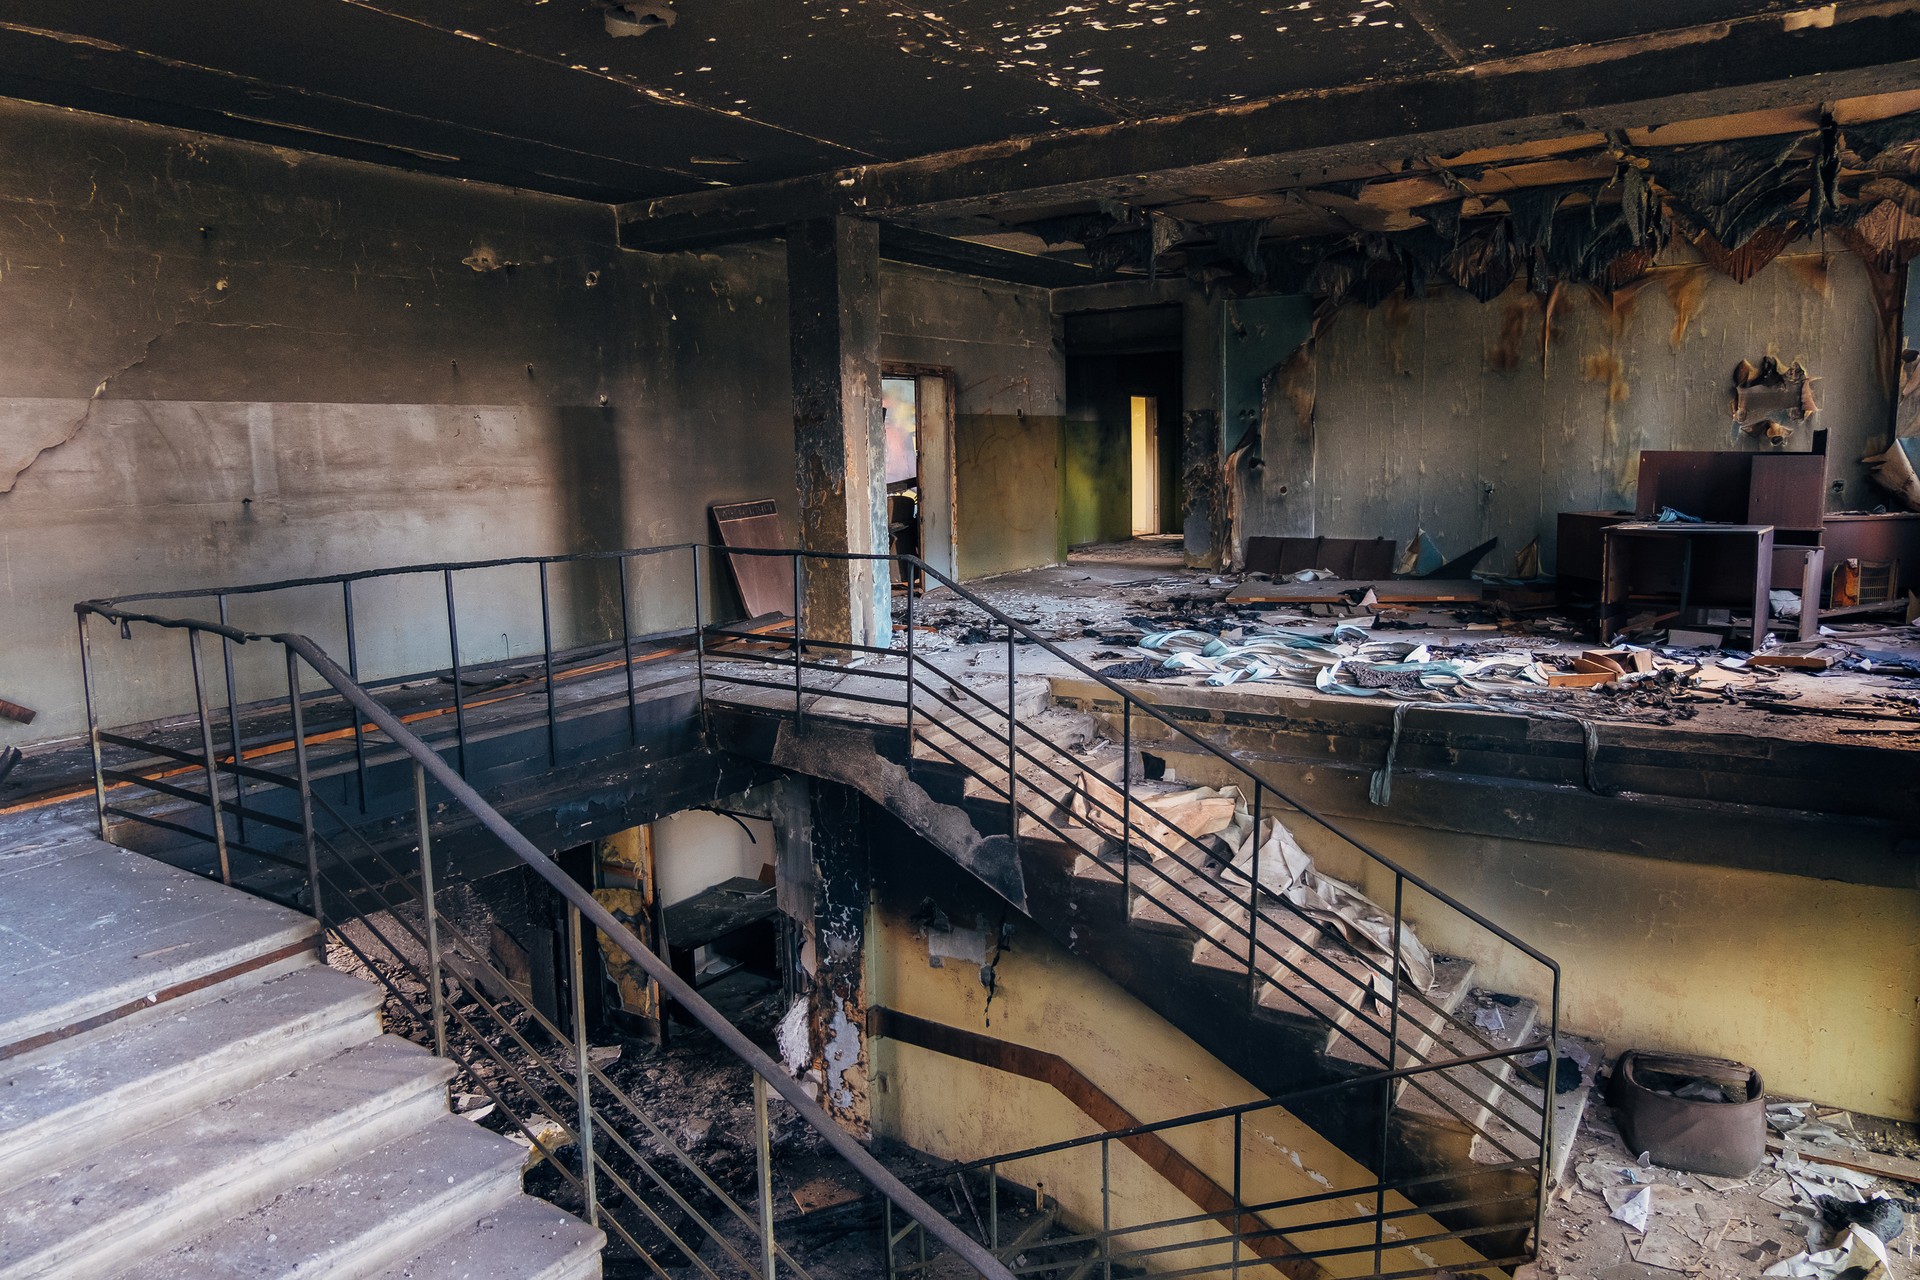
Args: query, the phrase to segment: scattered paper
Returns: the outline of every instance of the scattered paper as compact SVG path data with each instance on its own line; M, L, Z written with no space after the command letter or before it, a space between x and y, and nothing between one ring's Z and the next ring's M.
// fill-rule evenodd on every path
M1639 1168L1601 1159L1584 1162L1575 1168L1575 1175L1581 1186L1595 1194L1603 1194L1609 1189L1616 1189L1625 1184L1639 1184L1651 1182L1651 1177Z
M1652 1187L1608 1187L1604 1193L1611 1213L1611 1217L1626 1224L1634 1231L1646 1232L1652 1205Z
M1762 1275L1795 1278L1799 1280L1835 1280L1844 1275L1849 1280L1892 1280L1892 1272L1885 1246L1872 1232L1856 1225L1851 1227L1835 1246L1817 1253L1804 1252L1782 1261L1767 1269Z

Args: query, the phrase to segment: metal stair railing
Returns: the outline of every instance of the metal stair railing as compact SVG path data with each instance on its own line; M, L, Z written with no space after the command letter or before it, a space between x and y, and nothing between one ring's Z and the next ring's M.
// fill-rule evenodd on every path
M1006 778L1000 785L936 742L927 746L1005 799L1009 834L1017 852L1023 816L1066 843L1075 843L1046 810L1063 807L1076 795L1117 824L1123 833L1117 873L1128 902L1137 895L1183 920L1182 905L1220 926L1242 946L1252 1002L1266 985L1284 988L1281 971L1339 1005L1352 1024L1333 1022L1331 1031L1383 1066L1431 1065L1471 1076L1538 1127L1529 1136L1543 1153L1552 1150L1552 1107L1533 1098L1497 1067L1544 1051L1549 1098L1558 1059L1559 966L1552 959L1362 841L1331 818L1250 770L1215 745L918 558L737 548L728 554L783 557L792 561L797 601L805 602L803 564L896 563L941 585L1005 630L1007 705L1000 707L961 679L942 678L942 684L973 701L963 707L921 676L914 643L914 595L906 595L905 643L901 651L807 635L803 607L797 608L785 661L777 653L728 651L727 658L792 669L791 684L706 672L707 681L792 691L795 721L804 720L805 671L847 677L846 666L806 660L808 649L866 658L904 656L905 673L861 669L862 678L901 685L899 699L837 689L813 689L843 701L902 708L911 751L919 719L965 742L967 736L925 711L923 699L955 714L981 736L965 745ZM1290 902L1259 889L1261 820L1295 812L1331 834L1393 879L1393 955L1399 956L1407 923L1406 898L1409 887L1540 966L1546 975L1548 1019L1545 1041L1504 1048L1432 1000L1427 992L1401 982L1401 967L1349 949L1340 957L1368 975L1359 1001L1333 991L1261 936L1270 928L1294 945L1308 945L1273 914L1311 929L1312 922ZM1254 834L1252 863L1245 873L1229 865L1218 876L1241 885L1247 918L1244 924L1150 864L1161 893L1138 883L1133 847L1143 845L1154 862L1167 861L1190 875L1214 880L1204 866L1206 844L1157 812L1150 819L1176 836L1171 843L1156 838L1136 820L1132 770L1136 714L1189 745L1231 776L1247 795ZM1123 767L1117 808L1053 767L1038 751L1072 755L1019 718L1016 705L1017 649L1022 643L1040 649L1119 701ZM1461 1112L1437 1081L1409 1079L1403 1084L1507 1158L1521 1156L1505 1136ZM1402 1040L1403 1004L1466 1045L1466 1052L1434 1055ZM1021 790L1023 766L1031 766L1065 787L1065 794ZM1367 1005L1381 983L1389 989L1384 1023ZM1386 1041L1384 1051L1358 1033L1369 1030ZM1538 1190L1542 1215L1547 1187L1544 1172Z
M910 761L917 742L1005 802L1008 833L1017 856L1024 824L1072 847L1077 819L1059 816L1076 797L1120 835L1114 842L1095 826L1094 863L1120 884L1130 927L1136 898L1187 924L1219 948L1238 951L1251 1005L1274 988L1379 1067L1444 1067L1450 1074L1400 1083L1504 1156L1516 1159L1515 1132L1546 1154L1553 1147L1552 1080L1557 1063L1560 968L1550 958L1344 830L1337 822L1260 776L1161 709L1093 669L919 558L687 544L615 552L433 563L226 588L148 593L76 605L102 832L113 818L200 837L195 828L109 800L109 789L142 788L179 802L207 804L220 875L230 879L235 854L290 871L267 832L288 832L288 822L252 803L249 788L272 784L265 762L289 749L271 731L247 733L235 646L292 628L232 626L234 609L272 599L275 623L286 613L332 625L313 593L334 590L349 666L342 676L374 704L372 690L419 704L403 718L454 756L457 778L467 775L477 713L544 732L550 764L582 758L565 740L567 726L625 703L627 743L639 742L638 670L659 657L682 660L705 725L712 684L790 694L795 724L805 723L808 695L889 708L904 715ZM1504 1049L1402 978L1402 965L1318 941L1314 923L1291 903L1260 890L1260 827L1283 814L1304 817L1392 881L1393 956L1400 954L1411 894L1545 972L1545 1040ZM915 648L914 593L910 592L902 646L863 645L807 632L806 601L815 574L841 589L858 566L885 572L892 563L951 592L1004 632L1007 702L1002 706L960 677L949 678ZM93 618L189 630L194 717L138 737L101 730L88 623ZM1242 790L1254 825L1251 867L1209 868L1206 842L1144 805L1133 775L1142 727L1185 745ZM1054 764L1073 757L1018 714L1019 646L1044 652L1117 703L1122 765L1114 804ZM537 580L539 635L487 662L463 649L457 575L496 575L531 567ZM762 626L711 622L703 582L717 555L781 557L790 561L795 616ZM446 666L420 670L418 636L382 661L369 643L412 627L365 624L368 591L403 589L407 578L423 579L445 614ZM556 637L553 577L562 569L585 574L617 572L618 628ZM331 738L328 768L353 774L360 812L369 814L369 768L398 749L373 742L376 726L355 706ZM224 756L214 745L216 723L198 637L219 636L225 685ZM127 610L129 603L212 602L220 621L181 619ZM1544 1052L1547 1089L1539 1101L1509 1076L1520 1057ZM692 605L662 628L635 627L635 599L651 617L675 593ZM1489 1125L1455 1105L1461 1091L1497 1097L1501 1123ZM1293 949L1330 963L1356 988L1345 993L1288 955ZM857 660L861 676L892 692L877 694L841 688ZM1195 892L1191 882L1212 885L1235 902L1232 914ZM420 696L424 681L450 684L450 707ZM625 688L597 689L592 678L617 671ZM126 767L106 765L105 749L134 754ZM756 663L776 676L759 680L734 668ZM669 581L635 592L634 578L664 575ZM1387 1096L1381 1112L1382 1154L1393 1098ZM1543 1162L1536 1209L1545 1210Z
M185 631L192 652L202 753L95 728L97 798L105 836L115 815L213 844L209 875L305 906L323 926L323 935L382 986L415 1035L455 1062L576 1199L582 1215L663 1280L672 1268L691 1267L707 1280L728 1276L813 1280L794 1241L812 1229L803 1217L780 1220L773 1197L775 1096L881 1198L987 1280L1013 1280L1004 1265L899 1180L815 1102L808 1092L500 814L431 747L304 635L248 633L220 623L134 613L96 602L80 608L129 630L137 624ZM756 1189L748 1207L681 1144L589 1054L582 973L591 927L718 1040L751 1077ZM488 839L542 879L565 911L572 1008L551 1019L520 994L445 907L445 854L435 855L435 838L459 827ZM246 765L237 735L224 759L214 748L199 647L205 634L232 646L269 642L284 653L291 772ZM409 762L413 783L410 811L398 818L354 819L315 790L308 715L327 696L351 712L355 758L395 754ZM141 788L205 811L207 829L104 802L107 784ZM101 746L146 751L200 775L205 790L98 763ZM242 783L291 794L298 822L243 801ZM296 836L302 858L239 836L242 820ZM240 855L257 861L250 871L235 868Z
M1374 1280L1441 1274L1493 1277L1532 1258L1532 1250L1504 1251L1503 1246L1532 1229L1532 1196L1502 1185L1501 1178L1525 1164L1488 1164L1467 1172L1416 1173L1337 1186L1320 1179L1323 1189L1309 1194L1261 1197L1248 1192L1263 1176L1250 1157L1284 1160L1258 1128L1264 1113L1290 1113L1308 1103L1385 1090L1437 1068L1406 1067L1137 1126L1075 1137L949 1165L913 1183L930 1194L933 1184L978 1177L984 1185L967 1199L988 1206L974 1226L979 1238L1019 1276L1058 1280L1074 1275L1232 1275L1265 1270L1288 1276L1321 1275L1320 1260L1368 1259ZM1195 1169L1221 1201L1192 1213L1156 1217L1138 1210L1139 1192L1119 1193L1116 1152L1130 1152L1147 1174L1164 1179L1162 1151L1143 1155L1149 1143L1184 1160L1211 1160L1218 1169ZM1074 1177L1075 1157L1098 1168L1099 1197L1081 1196L1080 1220L1039 1238L1008 1243L1005 1230L1011 1208L1041 1197L1040 1187L1093 1185L1091 1172ZM889 1280L920 1280L940 1258L912 1222L890 1231ZM1466 1243L1474 1255L1422 1261L1418 1254L1450 1242ZM1426 1220L1446 1213L1477 1215L1467 1226L1447 1230ZM1389 1202L1382 1212L1356 1213L1349 1206L1368 1199ZM1018 1260L1016 1254L1067 1251L1068 1257ZM1466 1189L1477 1181L1493 1184L1477 1194Z

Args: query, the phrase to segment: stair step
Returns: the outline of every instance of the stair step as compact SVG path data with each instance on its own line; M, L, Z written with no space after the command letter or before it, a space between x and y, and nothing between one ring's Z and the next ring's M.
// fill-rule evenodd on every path
M35 1041L127 1015L154 998L235 972L287 962L273 958L312 949L318 928L311 918L94 839L80 839L0 859L0 977L9 997L0 1013L0 1059L29 1051Z
M1324 938L1319 930L1303 918L1286 916L1266 903L1259 915L1258 949L1253 953L1256 966L1280 980L1288 964L1298 965L1303 959L1318 954ZM1242 906L1229 913L1233 918L1233 927L1215 920L1205 932L1206 936L1194 946L1193 962L1198 965L1244 971L1248 962L1249 943L1245 928L1246 909Z
M445 1114L424 1127L287 1190L250 1213L222 1223L199 1238L146 1259L115 1280L167 1280L190 1275L199 1280L360 1280L394 1262L411 1258L430 1243L520 1195L524 1149L470 1121Z
M1117 851L1116 844L1099 832L1085 826L1064 813L1050 815L1045 823L1031 813L1022 813L1020 829L1021 839L1052 843L1075 849L1077 857L1085 857L1096 862L1104 854ZM1114 868L1117 876L1118 865L1116 857Z
M1434 981L1423 1001L1403 990L1400 1000L1399 1055L1400 1065L1407 1065L1410 1053L1426 1057L1438 1034L1454 1029L1451 1016L1470 990L1475 964L1461 957L1434 956ZM1328 1054L1339 1059L1376 1066L1385 1061L1387 1035L1364 1024L1350 1009L1335 1021L1341 1030L1330 1036ZM1375 1022L1390 1027L1388 1008L1375 1007L1368 1009Z
M445 1087L454 1065L392 1036L381 1036L99 1151L84 1162L21 1184L0 1205L0 1280L47 1276L101 1277L190 1237L211 1224L247 1212L292 1185L426 1124L445 1109Z
M1257 1002L1260 1008L1289 1017L1308 1017L1331 1026L1357 1003L1370 1001L1366 972L1358 961L1328 949L1305 956L1291 968L1277 967L1260 989ZM1345 1038L1336 1033L1330 1033L1336 1038Z
M414 1258L391 1265L369 1280L533 1280L595 1280L602 1275L601 1254L605 1241L603 1233L547 1203L523 1194L457 1228L420 1251Z
M1486 1136L1475 1135L1470 1148L1473 1160L1483 1163L1496 1163L1515 1158L1531 1158L1539 1154L1535 1135L1540 1121L1536 1109L1544 1092L1539 1085L1530 1084L1516 1069L1511 1078L1513 1092L1501 1091L1495 1094L1491 1118L1485 1125ZM1549 1163L1550 1177L1557 1181L1570 1156L1576 1129L1593 1090L1592 1071L1588 1071L1578 1087L1557 1097L1554 1106L1554 1144ZM1604 1061L1604 1045L1599 1041L1563 1034L1560 1038L1563 1054L1571 1042L1581 1045L1594 1065Z
M224 983L211 997L184 1007L168 1002L75 1038L60 1041L7 1063L0 1077L0 1191L24 1180L56 1159L69 1166L98 1148L124 1141L156 1125L379 1035L380 990L371 984L319 966L309 958L305 966L262 982Z
M1494 1118L1503 1085L1515 1077L1510 1059L1444 1069L1411 1077L1397 1104L1403 1111L1442 1125L1465 1129L1484 1127ZM1503 1012L1501 1029L1476 1028L1472 1035L1463 1027L1450 1027L1437 1037L1429 1055L1430 1059L1459 1057L1498 1050L1507 1050L1526 1043L1533 1030L1537 1008L1532 1000L1525 1000ZM1469 1011L1476 1001L1467 1001Z

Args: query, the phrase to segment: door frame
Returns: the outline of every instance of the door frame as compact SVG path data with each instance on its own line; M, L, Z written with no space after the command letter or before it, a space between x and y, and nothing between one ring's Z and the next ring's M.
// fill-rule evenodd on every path
M957 581L959 531L957 517L955 428L957 387L953 368L905 362L882 362L881 378L913 378L916 382L916 437L919 470L922 558L935 569ZM929 399L938 399L935 413L927 413Z

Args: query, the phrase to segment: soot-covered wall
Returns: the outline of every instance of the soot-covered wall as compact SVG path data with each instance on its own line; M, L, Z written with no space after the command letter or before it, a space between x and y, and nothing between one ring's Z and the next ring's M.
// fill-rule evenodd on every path
M1728 406L1734 366L1769 355L1806 362L1821 410L1785 447L1806 449L1814 426L1830 431L1829 508L1868 506L1877 501L1856 461L1888 431L1889 400L1879 369L1879 320L1864 267L1852 254L1801 243L1743 285L1699 263L1658 267L1642 285L1606 299L1583 286L1563 288L1554 301L1550 339L1543 341L1544 300L1518 285L1487 304L1447 287L1417 302L1391 301L1372 311L1350 305L1336 314L1311 351L1273 379L1264 412L1266 465L1243 491L1243 532L1408 538L1423 527L1449 555L1496 536L1501 542L1482 567L1506 572L1517 552L1537 536L1550 571L1557 512L1632 507L1642 449L1758 449L1731 422Z
M1046 290L896 265L887 271L882 282L882 354L886 360L955 370L954 460L955 516L959 577L973 578L1050 564L1062 558L1059 491L1061 432L1064 409L1064 368L1057 325Z
M72 604L82 598L280 579L409 563L638 547L707 537L709 504L773 497L793 529L794 455L784 256L778 245L660 256L618 250L611 209L0 100L0 312L9 341L0 350L0 696L40 712L32 727L0 722L0 745L73 735L84 724ZM888 268L888 356L954 366L960 391L960 504L987 543L969 573L1053 559L1059 370L1041 292ZM445 665L446 636L433 583L361 602L362 670L409 671ZM464 659L486 662L540 645L536 578L531 568L462 580ZM325 646L342 645L336 593L236 605L238 626L305 630ZM606 625L613 579L583 572L557 576L560 639ZM192 705L174 670L121 683L101 715L114 724ZM634 580L636 626L685 624L686 570L658 568L658 582ZM994 476L1044 468L1046 502L1007 530L988 513L1000 499ZM1002 446L1032 455L1003 469ZM131 649L103 641L103 665Z
M17 741L71 734L81 722L72 602L85 597L273 579L423 561L582 551L683 540L703 534L708 502L775 496L791 510L794 470L783 295L766 288L772 268L754 254L653 259L614 248L612 213L598 206L439 180L39 107L1 102L0 309L10 339L0 351L0 653L0 694L42 712L30 731L0 726ZM367 661L445 663L439 619L381 611L367 600ZM473 626L469 660L489 660L525 643L524 628ZM316 598L293 623L334 644L338 625ZM153 711L137 701L102 708L108 719ZM468 584L481 607L502 584Z

